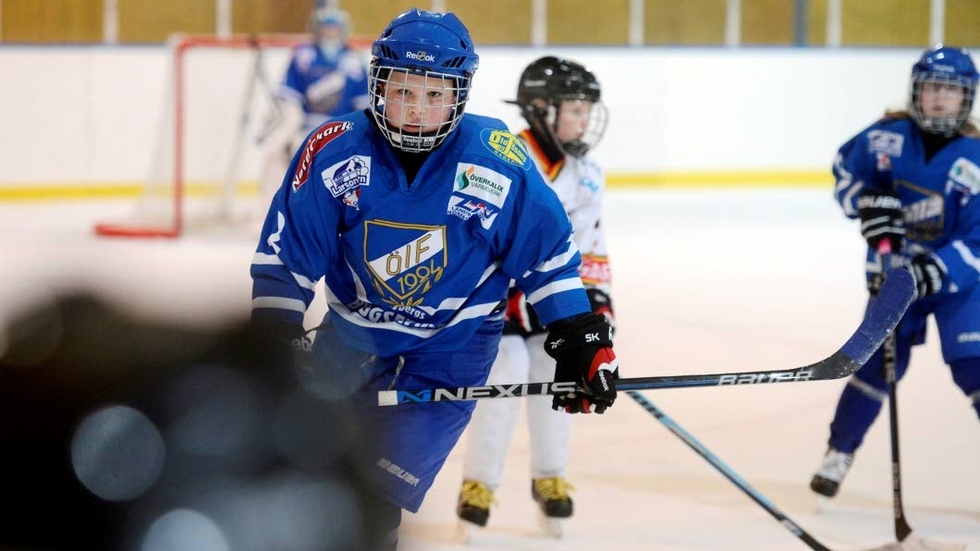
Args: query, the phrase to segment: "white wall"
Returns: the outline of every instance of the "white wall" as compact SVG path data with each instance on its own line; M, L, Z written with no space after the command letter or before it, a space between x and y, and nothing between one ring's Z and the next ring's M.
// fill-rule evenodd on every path
M518 75L527 63L543 54L563 55L584 63L599 76L611 117L609 131L595 153L612 174L715 171L826 171L838 144L880 115L885 107L901 107L905 97L908 71L920 51L903 49L769 49L567 48L532 49L482 48L481 63L468 111L498 116L513 125L521 125L515 108L502 102L515 96ZM155 153L159 151L160 117L167 77L167 50L162 47L32 47L2 46L0 58L0 187L55 185L108 185L145 180ZM205 142L227 142L237 122L227 120L196 131L210 133ZM231 90L208 99L208 113L237 102L243 90ZM248 174L256 165L256 151L250 138L243 162ZM216 162L210 153L202 162Z

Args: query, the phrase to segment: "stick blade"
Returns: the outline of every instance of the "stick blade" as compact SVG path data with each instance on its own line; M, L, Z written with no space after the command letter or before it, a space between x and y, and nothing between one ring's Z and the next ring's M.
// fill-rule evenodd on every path
M892 542L862 551L965 551L967 547L966 544L949 542L941 542L927 539L917 535L913 534L901 542Z

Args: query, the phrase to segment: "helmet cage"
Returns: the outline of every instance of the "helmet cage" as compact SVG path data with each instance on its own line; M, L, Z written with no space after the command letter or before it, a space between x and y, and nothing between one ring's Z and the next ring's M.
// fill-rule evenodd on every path
M422 11L412 8L395 18L373 44L368 86L372 105L371 111L379 129L393 147L408 152L425 152L437 148L459 124L468 98L473 76L478 67L479 61L468 31L461 21L452 13L438 13ZM428 109L450 107L448 119L434 132L411 132L403 130L406 121L394 121L386 116L386 106L390 100L385 97L392 81L392 75L411 74L424 76L423 90L430 89L430 79L439 79L438 90L452 92L455 97L452 105L438 105L418 106ZM445 88L443 78L453 83L452 88ZM404 77L394 83L398 85L404 84Z
M462 117L469 87L469 79L462 79L451 74L432 71L420 71L384 66L372 61L370 73L370 91L373 116L379 129L392 146L403 151L414 153L431 151L440 145L457 126ZM405 119L403 110L401 120L392 120L385 112L389 100L387 96L390 86L394 81L395 86L404 86L405 77L392 79L392 75L418 74L424 77L423 85L418 96L424 100L431 90L438 89L444 98L452 97L451 103L422 105L409 103L408 107L418 109L418 117L424 119L425 113L432 109L450 108L447 120L435 131L423 132L421 128L416 131L408 131L403 128L412 122ZM453 84L446 88L444 78ZM432 82L437 80L438 85Z
M913 118L924 131L937 134L949 136L955 134L966 122L970 115L975 98L976 84L968 79L936 73L920 73L912 77L910 88L909 110ZM933 83L941 85L955 85L961 87L964 92L964 97L960 107L956 114L947 116L927 116L921 106L921 96L923 87L927 83Z

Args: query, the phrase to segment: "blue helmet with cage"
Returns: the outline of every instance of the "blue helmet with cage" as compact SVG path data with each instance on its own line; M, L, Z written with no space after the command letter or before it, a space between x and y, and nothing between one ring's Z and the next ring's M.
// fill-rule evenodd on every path
M974 102L978 81L978 72L969 53L964 49L945 46L939 44L925 51L917 62L912 66L908 107L912 117L923 131L942 135L951 136L961 129L968 119ZM922 90L927 84L934 87L951 89L958 93L962 92L963 96L961 104L956 112L939 115L926 115L922 105Z
M393 147L410 152L422 152L429 151L440 145L458 124L469 96L473 76L478 67L479 59L468 30L456 14L428 12L412 8L393 19L373 44L369 88L372 100L372 111L379 128ZM399 85L405 83L413 75L412 81L432 92L438 87L439 94L424 94L431 96L444 96L444 103L437 105L428 104L411 106L420 109L443 109L448 115L436 131L404 130L408 123L386 116L386 103L395 99L387 97L387 91L394 77Z

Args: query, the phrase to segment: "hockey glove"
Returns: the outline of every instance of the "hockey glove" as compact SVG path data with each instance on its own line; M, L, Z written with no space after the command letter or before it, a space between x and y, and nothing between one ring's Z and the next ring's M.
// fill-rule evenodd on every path
M942 289L946 275L946 271L941 262L934 256L927 254L921 254L914 257L911 261L909 267L915 278L917 289L917 299L921 299L936 293Z
M861 222L861 232L871 249L878 250L878 246L881 241L886 240L890 243L892 253L900 252L903 238L906 234L901 199L890 193L869 190L862 193L857 200L858 212Z
M605 292L596 288L587 288L586 291L591 307L593 313L604 316L607 321L614 331L616 326L612 300L610 296Z
M544 331L532 306L528 304L524 293L512 287L509 291L505 316L506 321L519 327L522 334L528 335L539 333L543 333Z
M573 392L554 396L552 407L556 410L562 409L568 413L602 413L614 403L617 393L614 380L618 379L618 362L612 348L612 327L601 314L586 314L552 323L545 345L545 352L556 360L555 382L574 382L581 386L584 392L580 393Z

